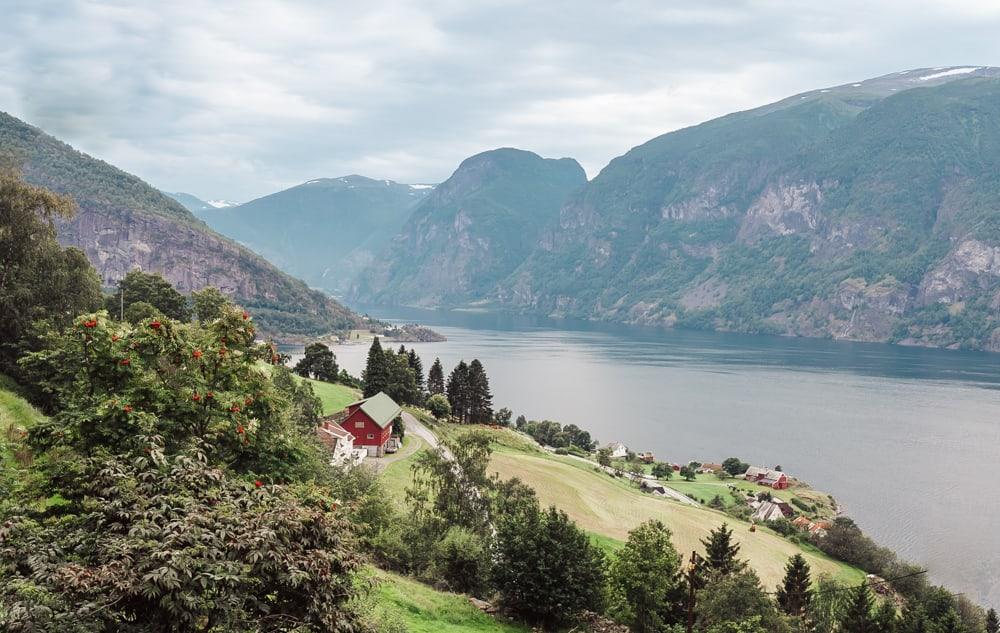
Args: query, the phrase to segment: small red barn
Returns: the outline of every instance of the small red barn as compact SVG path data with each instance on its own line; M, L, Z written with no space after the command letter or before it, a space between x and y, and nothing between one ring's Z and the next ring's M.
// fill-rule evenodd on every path
M753 482L779 490L788 488L788 480L787 475L780 471L766 468L750 467L745 473L744 478L748 481Z
M366 448L370 457L382 457L385 453L385 447L391 436L393 420L401 414L402 408L382 391L375 395L349 404L345 410L346 415L340 425L355 437L354 446Z

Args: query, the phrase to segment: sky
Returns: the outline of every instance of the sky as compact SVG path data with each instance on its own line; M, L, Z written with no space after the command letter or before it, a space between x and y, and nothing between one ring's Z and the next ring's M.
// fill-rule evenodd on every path
M190 192L204 199L245 201L315 178L357 174L409 183L434 183L446 179L466 156L497 147L518 147L549 157L575 157L592 178L613 158L657 135L798 93L913 68L964 65L1000 65L1000 0L856 0L809 2L787 0L701 1L644 0L502 1L487 0L243 1L175 0L168 2L129 2L90 0L0 0L0 108L95 156L135 174L163 190Z

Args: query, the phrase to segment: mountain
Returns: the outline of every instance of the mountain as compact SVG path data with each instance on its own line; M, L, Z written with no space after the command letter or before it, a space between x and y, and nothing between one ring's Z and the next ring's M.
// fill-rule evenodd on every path
M113 285L132 268L159 272L184 293L210 285L218 287L253 312L262 331L271 335L296 336L321 334L363 324L360 317L333 300L277 269L257 254L210 229L183 206L136 177L78 151L38 129L0 111L0 153L12 154L20 161L27 181L74 197L79 209L73 218L57 226L60 242L83 249L106 285Z
M451 177L432 191L412 212L400 232L357 280L351 294L362 301L436 305L464 303L478 299L511 273L531 251L543 228L556 219L560 207L570 194L586 183L586 173L574 159L545 159L533 153L504 147L479 154L464 160Z
M754 110L733 114L653 139L616 159L566 203L524 264L491 294L491 299L506 307L546 314L662 325L677 324L726 330L1000 350L1000 68L956 67L912 70L847 85L812 91Z
M198 218L204 219L206 214L218 208L214 205L206 201L202 200L191 194L180 192L161 192L178 202L182 205Z
M348 280L360 269L372 262L375 253L381 250L400 227L408 214L434 188L426 185L414 186L352 175L346 177L317 179L237 206L207 209L198 214L214 229L246 245L291 274L304 279L311 285L339 295L346 289Z

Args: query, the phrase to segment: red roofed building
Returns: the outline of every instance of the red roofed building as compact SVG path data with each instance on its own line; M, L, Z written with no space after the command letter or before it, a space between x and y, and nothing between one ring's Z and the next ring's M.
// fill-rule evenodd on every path
M776 489L788 489L788 478L783 472L771 469L754 467L750 467L746 472L744 476L745 480L753 482Z
M392 434L392 423L402 412L401 407L382 391L375 395L349 404L342 414L344 418L340 425L354 436L354 446L367 448L369 457L382 457L385 453L385 448Z

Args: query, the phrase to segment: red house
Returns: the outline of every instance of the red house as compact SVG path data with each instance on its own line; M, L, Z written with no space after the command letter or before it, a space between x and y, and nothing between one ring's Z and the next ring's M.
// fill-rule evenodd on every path
M753 482L779 490L788 488L788 478L783 472L771 469L754 467L750 467L746 472L744 476L745 480Z
M382 457L385 453L385 447L391 436L393 420L401 414L402 408L382 391L375 395L349 404L345 410L346 415L340 425L354 436L354 447L366 447L369 457Z

